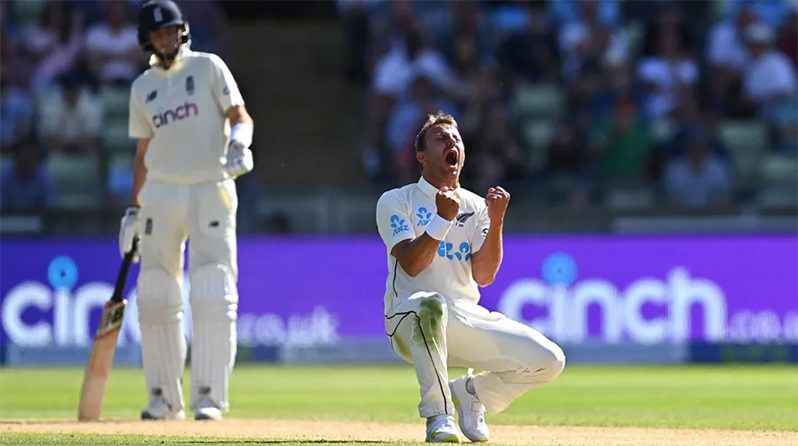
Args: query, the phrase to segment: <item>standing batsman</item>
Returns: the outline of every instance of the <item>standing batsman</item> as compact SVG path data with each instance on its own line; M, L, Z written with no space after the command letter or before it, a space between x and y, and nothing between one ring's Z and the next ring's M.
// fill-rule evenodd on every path
M193 319L191 406L197 420L219 420L228 408L228 386L236 355L237 282L236 221L237 199L234 178L253 170L253 161L250 147L254 126L235 81L226 64L217 55L191 51L189 26L177 5L170 0L154 0L144 4L139 14L138 39L143 49L151 54L150 67L133 82L130 100L129 135L137 140L133 193L130 205L122 219L119 242L122 254L130 250L135 236L140 236L141 267L137 294L143 363L150 405L141 414L142 419L185 419L181 385L186 356L186 342L182 328L183 308L182 294L185 241L190 240L189 261L190 297Z
M453 415L457 407L459 427L470 441L487 441L490 433L483 414L501 412L516 398L528 390L555 379L564 368L565 356L559 347L536 330L478 305L480 296L478 287L492 284L501 263L503 220L511 196L499 186L489 188L485 199L459 186L459 177L465 158L465 152L455 119L441 112L429 116L415 140L416 158L423 169L419 182L383 193L377 204L376 216L378 229L387 249L388 278L386 282L385 305L386 330L394 349L400 357L414 364L420 387L419 414L427 419L426 442L456 442L460 441ZM480 374L462 376L449 382L447 366L459 366L482 370Z

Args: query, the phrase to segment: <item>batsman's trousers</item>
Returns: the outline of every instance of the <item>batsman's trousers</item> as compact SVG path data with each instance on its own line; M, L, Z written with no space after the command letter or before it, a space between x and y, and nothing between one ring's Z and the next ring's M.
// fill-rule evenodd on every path
M184 255L187 239L190 243L188 265L193 328L192 353L192 407L202 398L210 398L222 411L228 408L228 385L236 354L237 270L236 223L237 198L235 184L231 179L186 185L147 180L139 194L141 209L139 215L141 242L141 271L139 277L138 307L142 336L142 356L151 400L161 397L166 399L173 411L181 410L183 405L180 385L186 354L186 347L181 324L183 316L183 281Z

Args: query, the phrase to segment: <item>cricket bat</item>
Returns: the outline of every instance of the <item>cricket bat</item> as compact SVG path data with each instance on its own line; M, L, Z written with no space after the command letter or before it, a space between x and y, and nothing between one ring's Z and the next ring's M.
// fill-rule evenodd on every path
M131 264L136 254L137 240L134 240L132 249L125 255L120 267L112 297L107 302L104 306L100 325L97 331L85 372L80 398L77 418L81 421L99 421L107 382L114 358L119 332L122 324L127 301L123 297L124 288Z

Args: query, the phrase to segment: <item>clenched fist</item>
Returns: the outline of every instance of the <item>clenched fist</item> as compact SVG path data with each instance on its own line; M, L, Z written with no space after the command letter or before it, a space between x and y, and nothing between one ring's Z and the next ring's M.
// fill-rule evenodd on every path
M447 187L443 187L436 193L435 202L436 202L437 214L444 219L448 221L452 221L456 217L460 207L460 198L453 188Z
M508 204L510 200L510 194L500 186L489 187L485 200L485 203L487 207L489 219L493 222L499 222L503 221Z

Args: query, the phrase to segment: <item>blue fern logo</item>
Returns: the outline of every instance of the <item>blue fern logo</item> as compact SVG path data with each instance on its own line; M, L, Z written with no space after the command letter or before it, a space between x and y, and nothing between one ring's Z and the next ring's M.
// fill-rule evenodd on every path
M390 225L393 229L393 235L396 235L401 232L408 231L409 229L408 225L404 223L406 222L397 215L393 215L389 218L391 223Z
M418 226L426 226L430 221L432 217L432 213L425 207L419 207L416 215L419 219Z

